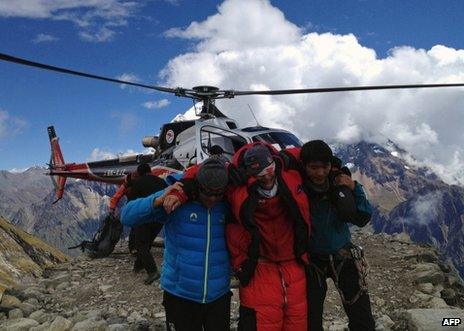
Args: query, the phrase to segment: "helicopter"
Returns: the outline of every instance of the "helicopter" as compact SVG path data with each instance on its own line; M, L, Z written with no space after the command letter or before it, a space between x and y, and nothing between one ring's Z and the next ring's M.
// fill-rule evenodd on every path
M125 155L113 159L84 163L65 163L55 128L51 125L47 128L51 149L51 155L47 173L54 181L56 198L55 203L63 197L66 180L68 177L114 184L122 184L128 174L136 170L137 166L142 163L148 163L154 175L161 176L183 171L188 167L195 164L199 164L209 157L211 146L220 146L224 152L224 156L231 159L235 152L246 144L253 142L264 142L272 145L278 150L301 146L302 142L292 133L283 129L263 127L259 125L247 127L239 127L238 122L222 113L215 105L215 100L222 99L231 99L238 96L255 95L280 95L380 90L458 87L463 87L464 83L357 86L327 87L298 89L242 91L234 90L223 90L217 87L204 85L197 86L190 89L179 87L173 88L149 85L101 76L36 62L6 54L0 53L0 60L18 64L61 73L143 88L192 99L201 106L201 111L196 112L197 120L182 120L164 124L157 136L147 136L142 139L142 146L154 148L154 153Z

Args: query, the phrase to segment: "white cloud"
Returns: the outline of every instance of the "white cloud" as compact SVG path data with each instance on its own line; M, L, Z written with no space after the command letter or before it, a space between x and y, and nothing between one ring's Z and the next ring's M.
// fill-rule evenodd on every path
M81 39L94 42L102 42L112 40L116 32L117 27L127 25L128 19L134 15L137 10L141 5L135 1L113 0L62 0L58 1L42 0L2 0L0 3L0 17L20 17L32 19L45 19L71 21L78 28Z
M93 31L80 31L79 34L82 40L92 42L102 42L109 41L113 39L116 33L115 31L110 29L106 27L101 27Z
M167 31L166 35L170 37L178 37L198 40L197 49L200 50L219 52L230 50L245 49L252 49L269 46L273 47L276 43L282 45L291 44L299 39L299 28L292 23L286 20L282 12L276 8L271 6L268 1L263 1L235 0L233 1L225 1L218 8L218 14L208 17L204 22L192 22L187 29L174 28ZM243 21L236 21L239 16L247 16Z
M0 139L1 139L21 133L28 125L27 121L19 117L11 116L7 111L0 108Z
M127 150L124 152L113 152L106 149L94 148L91 153L89 157L86 158L86 162L90 162L103 160L107 160L117 158L124 155L131 154L135 154L135 151L131 149Z
M141 82L141 79L136 75L132 73L124 73L116 77L116 79L120 80L134 83L138 83ZM120 88L123 89L127 88L129 85L124 84L120 84Z
M412 203L409 217L402 217L397 221L406 223L415 224L426 225L437 220L438 215L439 207L443 205L443 200L444 196L443 192L439 191L432 191L420 196Z
M193 49L172 59L160 73L165 85L190 87L198 85L215 85L225 89L249 90L258 89L287 89L292 88L421 83L464 82L464 50L458 50L438 44L428 50L404 46L393 48L385 58L377 57L375 50L362 45L353 34L342 35L331 33L307 33L286 19L280 10L272 6L268 0L226 0L218 8L218 12L201 22L193 22L185 29L175 28L166 32L166 36L190 39L195 43ZM296 133L303 141L314 138L352 143L361 140L383 143L389 138L418 159L441 173L449 173L445 179L456 178L464 184L464 175L458 163L464 154L464 137L462 133L464 94L461 88L428 90L397 90L303 95L238 97L233 101L218 101L218 107L243 124L253 124L254 120L249 111L247 104L251 105L261 124L282 127Z
M38 44L36 43L53 42L58 40L58 38L52 35L40 33L32 40L32 42Z
M158 109L166 107L170 105L170 101L167 99L160 99L162 100L152 101L148 101L142 104L143 107L149 109Z

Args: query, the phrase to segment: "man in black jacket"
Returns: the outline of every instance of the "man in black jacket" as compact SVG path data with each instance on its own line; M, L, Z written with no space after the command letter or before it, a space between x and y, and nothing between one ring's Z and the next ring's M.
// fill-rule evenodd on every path
M148 275L144 282L147 286L160 277L158 269L150 250L153 241L162 229L163 224L158 222L151 222L131 229L134 236L134 242L137 253L137 258L134 265L134 271L138 272L145 269ZM167 186L164 180L151 174L151 170L149 164L140 164L137 169L138 177L132 181L131 191L129 192L127 197L129 201L148 196L163 189Z

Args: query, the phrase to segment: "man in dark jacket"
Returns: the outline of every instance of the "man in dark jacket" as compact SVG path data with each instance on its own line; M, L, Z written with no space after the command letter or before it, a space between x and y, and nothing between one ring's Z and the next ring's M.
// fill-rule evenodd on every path
M147 273L147 277L143 282L148 285L160 277L160 274L154 259L150 251L152 243L162 229L163 224L158 222L153 222L134 227L131 230L131 234L133 235L134 245L137 252L137 257L134 266L134 271L138 272L145 269ZM131 182L131 190L127 192L128 201L134 200L140 198L146 197L158 191L162 190L167 186L164 180L151 174L151 170L149 164L140 164L137 169L138 177Z
M309 301L311 305L309 320L310 330L322 330L322 321L323 307L327 289L326 278L331 277L340 294L345 311L349 317L349 330L374 330L375 326L365 280L366 272L366 265L363 254L362 249L352 244L350 231L348 223L364 226L370 219L372 211L361 185L345 173L341 171L334 172L332 167L333 155L332 151L326 143L320 140L314 140L302 145L299 157L301 163L305 189L311 202L311 214L313 229L310 239L311 262L308 289Z

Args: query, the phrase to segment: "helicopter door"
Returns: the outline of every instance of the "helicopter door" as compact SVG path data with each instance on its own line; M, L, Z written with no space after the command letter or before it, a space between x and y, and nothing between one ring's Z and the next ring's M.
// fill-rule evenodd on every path
M205 125L200 127L197 131L197 151L201 152L197 154L197 163L201 163L207 158L209 157L209 150L212 146L219 145L224 151L224 156L231 160L231 159L235 152L243 146L248 143L247 139L243 137L232 131L219 127L209 125Z

